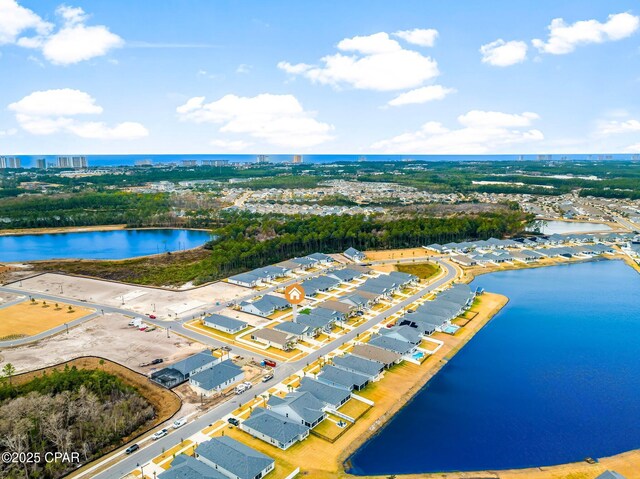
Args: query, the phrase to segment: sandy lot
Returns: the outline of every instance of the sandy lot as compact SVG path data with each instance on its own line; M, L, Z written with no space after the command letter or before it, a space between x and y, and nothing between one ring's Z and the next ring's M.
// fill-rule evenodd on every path
M36 302L26 301L0 309L0 338L23 336L31 336L82 317L94 312L94 310L80 307L74 307L70 310L68 304L62 303L52 303L36 299Z
M32 344L0 351L0 368L7 362L11 362L19 372L45 367L85 355L92 355L104 357L146 374L151 371L150 367L139 367L141 363L157 358L162 358L167 362L177 360L204 349L203 345L172 333L168 339L165 330L158 330L151 332L142 332L127 326L129 318L114 314L108 314L96 318L69 330L69 334L60 334Z
M219 282L191 290L179 291L169 291L148 287L111 282L95 279L75 277L52 273L47 273L22 280L22 286L26 290L58 295L62 295L66 297L81 300L132 310L142 315L146 313L153 313L160 319L168 319L176 316L196 315L213 305L237 299L252 291L245 288L227 283ZM17 282L7 286L19 287Z
M408 248L406 249L384 250L365 251L366 256L366 260L374 261L379 260L402 259L432 256L434 253L422 248Z

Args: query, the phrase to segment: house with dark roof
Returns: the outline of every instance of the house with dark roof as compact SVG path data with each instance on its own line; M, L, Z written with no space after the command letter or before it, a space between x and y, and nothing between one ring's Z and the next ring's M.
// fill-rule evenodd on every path
M338 368L343 370L357 373L368 377L370 381L378 379L382 373L385 367L382 363L352 355L353 354L345 354L347 355L333 357L332 360L333 365Z
M317 381L336 387L346 388L350 391L355 390L360 390L368 385L370 378L367 376L354 372L344 370L332 365L325 365L321 371L317 376Z
M193 375L189 379L189 383L192 389L197 393L207 397L219 393L244 379L244 372L242 368L229 359L215 365L211 368L202 371Z
M266 294L257 300L250 302L242 302L240 305L241 310L248 313L263 317L267 317L277 311L286 309L290 307L290 305L286 299L274 295Z
M310 428L271 410L262 408L255 408L250 417L241 424L240 428L253 436L279 448L285 450L297 442L303 440L308 437Z
M151 373L150 379L166 388L172 388L188 380L190 376L210 368L221 362L221 359L213 356L209 351L204 351L190 356L182 360L172 364L158 371Z
M271 396L268 401L267 405L270 410L282 416L306 427L312 429L325 419L327 415L324 410L325 404L309 392L299 391L295 391L288 394L283 398L276 396Z
M228 477L220 472L198 460L185 454L179 454L171 463L171 467L158 475L158 479L228 479Z
M303 377L301 380L300 385L297 391L310 393L326 405L336 410L349 400L351 396L350 391L344 388L336 387L326 384L308 377Z
M379 347L386 350L396 353L402 356L406 355L415 351L416 345L406 341L386 336L379 335L374 337L370 340L368 344Z
M203 323L204 326L224 332L230 334L235 334L248 327L248 323L222 315L216 314L212 314L204 318Z
M200 444L195 450L195 457L205 464L213 468L225 476L230 479L259 479L265 476L275 468L275 462L272 458L253 449L228 436L215 437L210 440Z
M344 251L343 255L349 259L353 261L358 262L363 261L366 257L366 255L358 250L352 247L351 247Z

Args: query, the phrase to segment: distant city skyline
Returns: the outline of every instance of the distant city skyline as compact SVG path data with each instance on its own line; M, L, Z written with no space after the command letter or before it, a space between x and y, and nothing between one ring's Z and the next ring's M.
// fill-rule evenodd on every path
M637 92L640 85L640 5L632 1L495 1L488 5L468 0L455 3L412 1L293 2L246 2L191 0L175 3L107 1L0 0L0 64L4 73L0 93L0 155L77 154L287 154L296 155L325 154L381 155L630 153L640 153L640 106Z

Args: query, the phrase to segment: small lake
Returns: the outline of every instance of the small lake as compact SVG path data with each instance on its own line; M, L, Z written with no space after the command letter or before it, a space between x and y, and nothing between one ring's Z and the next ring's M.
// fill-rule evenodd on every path
M127 230L95 231L43 234L10 235L0 236L0 262L17 262L21 261L76 258L81 259L121 259L193 248L203 244L211 239L210 233L206 231L179 229L133 229Z
M546 221L544 225L540 228L540 232L544 234L555 234L578 233L592 232L609 231L612 229L606 224L583 222L555 221Z
M351 458L351 473L365 475L487 470L530 467L580 461L587 457L604 457L640 447L640 275L621 261L604 260L570 265L493 273L481 276L471 284L509 297L510 301L380 432L361 447Z

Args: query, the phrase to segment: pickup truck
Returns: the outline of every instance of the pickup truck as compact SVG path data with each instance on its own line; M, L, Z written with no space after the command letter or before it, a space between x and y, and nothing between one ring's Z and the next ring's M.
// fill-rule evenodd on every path
M158 431L151 436L151 439L155 441L167 435L168 434L168 430L165 428L159 431Z

